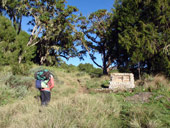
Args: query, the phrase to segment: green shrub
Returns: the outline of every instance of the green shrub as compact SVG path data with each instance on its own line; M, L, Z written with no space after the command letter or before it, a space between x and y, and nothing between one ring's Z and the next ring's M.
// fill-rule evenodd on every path
M29 77L21 76L17 76L11 75L9 78L2 82L5 83L0 89L1 92L0 97L0 105L4 105L15 101L15 100L19 98L20 99L24 98L27 94L29 92L28 90L32 85L33 87L34 82L33 84L33 78Z
M102 82L101 87L107 88L108 87L109 87L110 82L108 81L110 80L106 80Z
M77 71L77 67L71 64L72 65L68 65L66 69L67 72L70 73Z
M83 71L89 73L93 71L94 69L93 65L88 63L84 64L79 64L78 67L79 71Z
M142 80L145 81L153 81L154 77L153 76L146 73L145 72L142 76Z
M79 72L75 75L78 77L82 77L86 75L86 73L84 72Z
M12 73L6 70L1 70L0 73L0 82L4 83L7 79L9 79L10 76L11 78Z
M31 65L29 64L13 64L12 67L12 74L15 75L28 75L29 73L29 69L30 71Z
M78 70L84 72L88 73L91 77L98 77L102 75L102 69L96 68L94 68L92 64L87 63L85 64L79 64L78 66Z
M0 88L0 93L1 91L0 96L0 106L3 105L7 104L13 101L13 99L14 95L15 95L13 90L8 87L4 86L3 86L1 87Z
M0 96L0 107L1 105L5 105L11 103L12 103L17 99L22 99L27 95L28 91L27 87L25 86L18 86L14 88L12 88L7 85L2 85L4 86L0 87L0 93L1 91Z
M65 71L69 73L74 72L78 70L77 67L71 64L69 65L65 63L63 63L58 66L56 67L64 69Z
M102 76L103 72L102 69L96 68L94 68L91 73L88 74L92 77L98 77Z
M9 87L14 88L20 86L25 86L27 89L31 87L33 84L34 79L30 77L21 76L15 75L16 76L12 75L9 77L10 78L6 80L5 84L11 86Z
M100 82L96 81L87 81L86 84L86 88L89 89L96 88L100 88L100 84L101 86Z
M19 86L14 89L15 91L15 97L18 98L24 98L28 92L28 90L26 86Z

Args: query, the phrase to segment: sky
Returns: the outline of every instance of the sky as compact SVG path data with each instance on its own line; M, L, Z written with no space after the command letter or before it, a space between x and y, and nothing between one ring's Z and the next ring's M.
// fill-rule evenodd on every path
M72 6L76 6L79 10L79 14L80 12L85 16L91 15L90 14L90 13L94 12L100 9L108 9L106 10L111 11L112 6L113 8L114 0L67 0L67 4ZM93 64L94 67L96 67L96 66L92 61L88 55L87 54L87 58L86 56L83 61L81 61L77 58L72 58L67 61L68 60L62 59L68 64L72 64L76 66L80 64L81 63L88 63ZM28 19L24 18L23 21L22 29L28 32L28 30L29 26L27 25ZM96 54L96 62L100 64L101 65L102 65L101 56L98 54Z
M88 15L93 12L98 10L99 9L107 9L109 12L113 6L114 0L67 0L68 4L69 5L76 6L79 10L79 11L83 13L83 15Z

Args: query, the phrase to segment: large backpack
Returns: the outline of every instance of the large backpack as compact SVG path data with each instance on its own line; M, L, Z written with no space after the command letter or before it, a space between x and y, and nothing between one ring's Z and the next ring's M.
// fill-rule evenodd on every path
M35 83L36 88L40 89L45 88L49 87L48 86L48 84L47 84L50 78L51 73L46 69L38 71L34 74L34 76L36 80L36 85Z
M43 81L41 80L36 80L36 82L35 87L39 89L48 88L48 80Z
M49 80L50 78L51 73L46 69L38 71L34 74L35 79L38 80Z

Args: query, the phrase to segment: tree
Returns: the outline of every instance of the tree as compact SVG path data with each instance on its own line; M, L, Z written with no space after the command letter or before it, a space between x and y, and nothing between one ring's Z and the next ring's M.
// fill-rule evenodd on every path
M27 63L31 61L33 59L36 48L37 47L30 49L27 47L26 46L29 39L29 35L25 32L23 31L22 30L18 36L10 20L2 16L0 16L0 59L1 65L10 65L23 63Z
M21 63L28 63L32 61L32 60L35 56L35 51L37 50L36 46L34 46L31 48L27 47L27 43L29 39L30 35L23 31L21 31L19 35L16 36L14 44L12 46L13 51L12 58L16 60L18 60L16 61L20 64Z
M110 54L114 52L115 45L113 41L110 37L111 35L111 31L110 26L112 21L112 17L111 13L107 12L107 10L102 9L90 14L90 15L87 20L85 17L80 17L81 24L80 27L81 30L86 37L83 39L82 34L80 37L82 38L82 40L81 40L84 47L89 54L89 55L94 63L95 64L99 67L103 69L103 74L108 74L108 72L111 68L112 64L113 61L114 63L115 58L113 54ZM94 55L96 52L100 54L101 54L102 60L102 65L98 64L95 60L96 58ZM80 35L80 33L78 34Z
M30 47L36 45L38 49L37 51L36 62L38 61L41 65L47 62L47 59L50 55L51 57L55 56L56 58L61 57L68 59L71 57L74 57L78 55L78 52L76 48L75 49L76 45L75 41L77 40L75 34L73 30L75 29L74 24L76 16L76 15L72 14L77 11L78 11L76 7L69 6L65 7L65 0L59 0L55 1L51 0L26 0L26 9L30 12L28 12L32 19L33 20L28 23L33 25L33 29L31 30L32 34L31 33L30 39L26 45Z
M21 30L22 17L25 16L26 16L26 12L24 8L23 0L2 0L0 3L0 13L4 12L4 13L8 15L13 24L14 27L17 32L17 34L19 34Z
M3 65L10 64L11 56L11 45L14 43L16 35L16 32L11 23L10 20L9 20L6 18L2 16L0 16L0 64Z
M139 79L140 77L140 69L147 69L148 72L158 71L155 61L157 57L164 56L162 52L163 52L163 48L165 47L168 42L168 36L169 24L168 26L169 20L168 16L169 12L169 3L168 1L158 0L155 1L145 0L144 1L140 0L132 1L134 0L119 0L121 1L117 1L115 8L116 12L115 14L117 19L118 38L118 42L121 46L121 48L123 52L118 53L126 58L127 59L123 59L123 61L118 58L119 66L119 67L123 67L130 70L135 68L138 69ZM162 67L162 66L160 64L159 62L159 66ZM160 69L166 69L164 68L166 67L162 68Z
M8 0L1 0L0 3L0 15L2 15L2 11L4 10L4 7L7 1Z

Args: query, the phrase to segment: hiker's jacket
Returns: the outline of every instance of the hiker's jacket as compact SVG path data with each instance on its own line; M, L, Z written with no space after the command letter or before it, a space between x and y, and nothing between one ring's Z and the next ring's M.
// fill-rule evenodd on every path
M40 91L50 91L54 86L54 79L52 75L51 74L50 79L47 84L49 86L46 88L40 89Z

